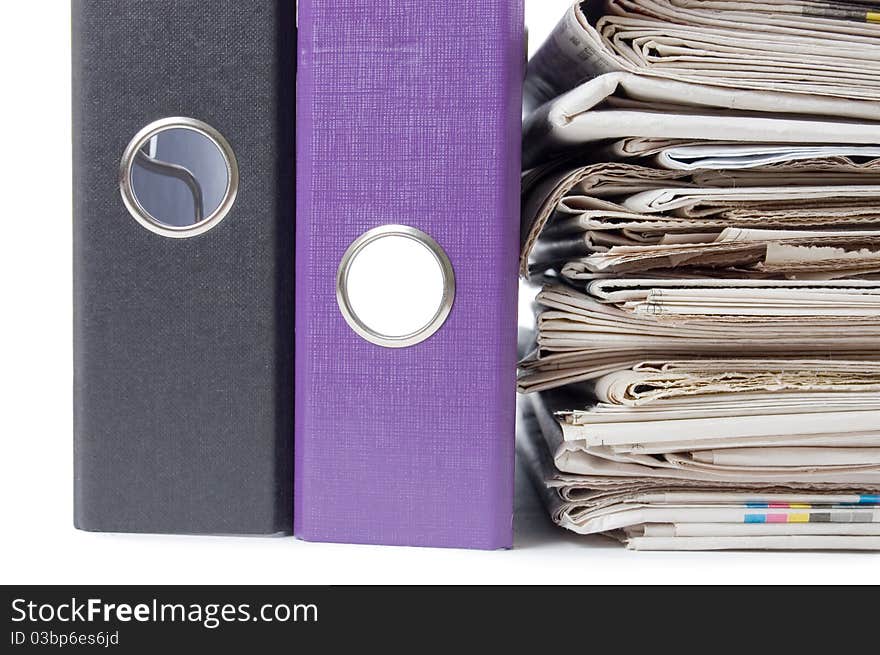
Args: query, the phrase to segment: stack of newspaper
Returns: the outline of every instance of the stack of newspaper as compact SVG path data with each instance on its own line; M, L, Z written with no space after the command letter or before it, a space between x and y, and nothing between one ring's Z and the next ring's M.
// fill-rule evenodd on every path
M592 0L575 4L530 64L525 139L522 274L541 283L533 352L522 361L519 379L526 419L520 447L557 523L576 532L610 534L635 549L880 549L880 23L869 3L784 0Z

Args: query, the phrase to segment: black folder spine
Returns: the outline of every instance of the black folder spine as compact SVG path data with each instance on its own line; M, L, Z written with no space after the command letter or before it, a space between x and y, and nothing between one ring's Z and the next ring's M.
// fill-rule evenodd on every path
M294 142L295 3L284 0L125 0L73 0L74 297L74 398L75 524L90 531L208 534L285 534L292 530ZM169 238L146 230L128 212L119 192L120 159L134 136L146 126L165 117L188 117L212 126L230 143L241 172L235 204L224 220L204 234L187 238Z

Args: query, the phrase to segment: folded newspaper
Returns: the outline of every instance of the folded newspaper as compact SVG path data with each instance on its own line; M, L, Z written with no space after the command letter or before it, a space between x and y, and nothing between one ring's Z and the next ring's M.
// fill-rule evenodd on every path
M518 375L525 417L519 448L556 523L575 532L607 534L638 550L782 549L880 550L880 18L869 3L784 0L590 0L575 4L529 65L524 143L522 275L544 286L536 297L535 337Z
M560 268L562 274L648 271L686 262L689 266L740 267L755 274L776 273L791 276L827 276L876 273L880 262L880 183L879 158L861 167L851 163L832 165L829 160L817 160L823 172L812 171L803 163L751 169L723 169L667 170L620 162L593 164L546 177L529 190L525 203L524 248L520 271L541 270L568 263L570 269Z
M555 521L564 528L583 534L601 533L617 538L635 550L806 549L880 550L880 469L872 455L880 441L880 435L838 435L840 443L831 450L853 455L839 465L819 452L821 448L800 445L776 446L737 446L706 440L698 447L689 442L670 442L645 450L631 447L591 446L584 440L566 440L562 426L542 395L526 399L525 428L517 446ZM725 453L729 460L720 465L701 464L715 453ZM813 468L803 462L823 462ZM760 456L770 450L772 460ZM694 451L675 450L685 448L701 448ZM755 438L740 443L759 443ZM779 443L807 443L793 440ZM798 466L783 466L797 461Z
M653 80L689 82L729 90L731 100L746 97L748 91L805 94L842 105L844 100L850 100L847 111L879 112L880 108L870 106L880 94L880 26L875 2L862 0L587 0L575 4L530 63L526 91L532 108L604 73L619 72L638 73Z

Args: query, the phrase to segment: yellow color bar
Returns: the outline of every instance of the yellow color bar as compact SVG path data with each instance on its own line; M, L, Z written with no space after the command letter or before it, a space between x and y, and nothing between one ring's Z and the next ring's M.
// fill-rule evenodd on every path
M787 518L789 518L788 523L810 523L810 514L792 514Z
M880 23L880 12L866 12L866 21L870 23Z

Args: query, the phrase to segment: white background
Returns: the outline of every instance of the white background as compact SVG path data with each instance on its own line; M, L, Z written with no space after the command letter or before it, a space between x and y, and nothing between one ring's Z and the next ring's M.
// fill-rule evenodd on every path
M2 83L0 150L2 306L0 376L0 434L2 438L0 583L393 583L630 583L634 582L721 583L805 582L809 583L880 582L880 558L854 554L662 554L631 554L609 540L568 535L550 526L526 485L521 487L518 499L517 548L510 552L476 552L305 544L292 539L251 539L123 536L79 533L72 528L70 114L69 7L67 0L0 3L0 60ZM527 3L532 49L546 36L570 0L532 0Z

